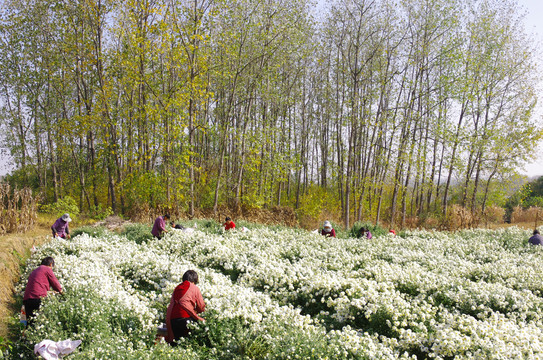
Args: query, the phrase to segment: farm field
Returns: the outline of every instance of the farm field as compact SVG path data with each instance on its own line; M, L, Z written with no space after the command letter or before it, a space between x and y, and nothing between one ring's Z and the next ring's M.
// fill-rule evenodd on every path
M527 245L529 231L516 228L465 231L449 233L419 231L405 232L401 237L377 236L370 240L326 238L303 230L278 227L256 227L248 232L220 232L213 225L202 230L171 233L161 240L143 240L137 236L98 231L92 236L85 233L70 240L55 240L39 248L29 260L18 290L23 291L27 276L45 256L54 256L56 263L55 272L66 292L64 296L49 296L43 305L35 327L26 332L26 339L14 344L9 357L20 358L30 354L34 344L46 339L57 341L68 339L84 341L68 359L392 359L400 358L461 359L534 359L543 357L543 248ZM191 338L177 348L155 341L156 329L164 320L171 293L187 269L195 269L200 275L199 285L207 305L206 320L195 329Z

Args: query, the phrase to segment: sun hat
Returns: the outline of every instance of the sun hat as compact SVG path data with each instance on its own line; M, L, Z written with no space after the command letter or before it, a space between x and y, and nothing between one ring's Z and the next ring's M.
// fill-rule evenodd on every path
M325 229L329 229L333 227L332 226L330 222L329 221L325 221L323 226Z
M71 222L72 220L69 215L70 214L66 213L62 215L61 219L66 222Z

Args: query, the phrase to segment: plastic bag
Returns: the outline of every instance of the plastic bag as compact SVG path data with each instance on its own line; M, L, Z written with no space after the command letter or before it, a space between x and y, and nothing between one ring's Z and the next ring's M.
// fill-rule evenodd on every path
M24 325L26 328L27 324L27 319L26 314L25 307L26 306L22 305L20 313L20 323Z

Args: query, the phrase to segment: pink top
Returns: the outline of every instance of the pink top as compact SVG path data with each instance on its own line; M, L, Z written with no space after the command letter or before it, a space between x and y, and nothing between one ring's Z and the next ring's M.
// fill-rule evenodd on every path
M51 286L56 292L61 292L62 288L58 280L54 274L51 267L45 265L41 265L33 271L30 275L28 281L25 291L23 300L34 299L39 299L46 296Z
M160 216L156 218L156 219L151 232L153 236L158 237L160 237L165 230L166 230L166 224L165 220L163 216Z

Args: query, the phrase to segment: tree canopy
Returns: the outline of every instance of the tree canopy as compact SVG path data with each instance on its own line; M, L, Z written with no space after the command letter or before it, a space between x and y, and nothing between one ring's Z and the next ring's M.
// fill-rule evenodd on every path
M15 160L14 182L40 190L50 203L70 194L83 210L109 205L114 212L127 214L143 207L166 207L194 214L198 208L217 209L219 205L260 207L284 204L317 216L322 211L341 213L346 227L354 220L384 221L403 225L408 217L433 213L445 216L451 203L457 203L477 213L494 202L498 183L502 184L533 155L542 134L541 124L533 117L538 77L534 45L524 28L519 7L513 0L337 0L318 12L309 0L282 1L216 0L100 0L61 2L54 0L4 0L0 20L0 121L4 143Z

